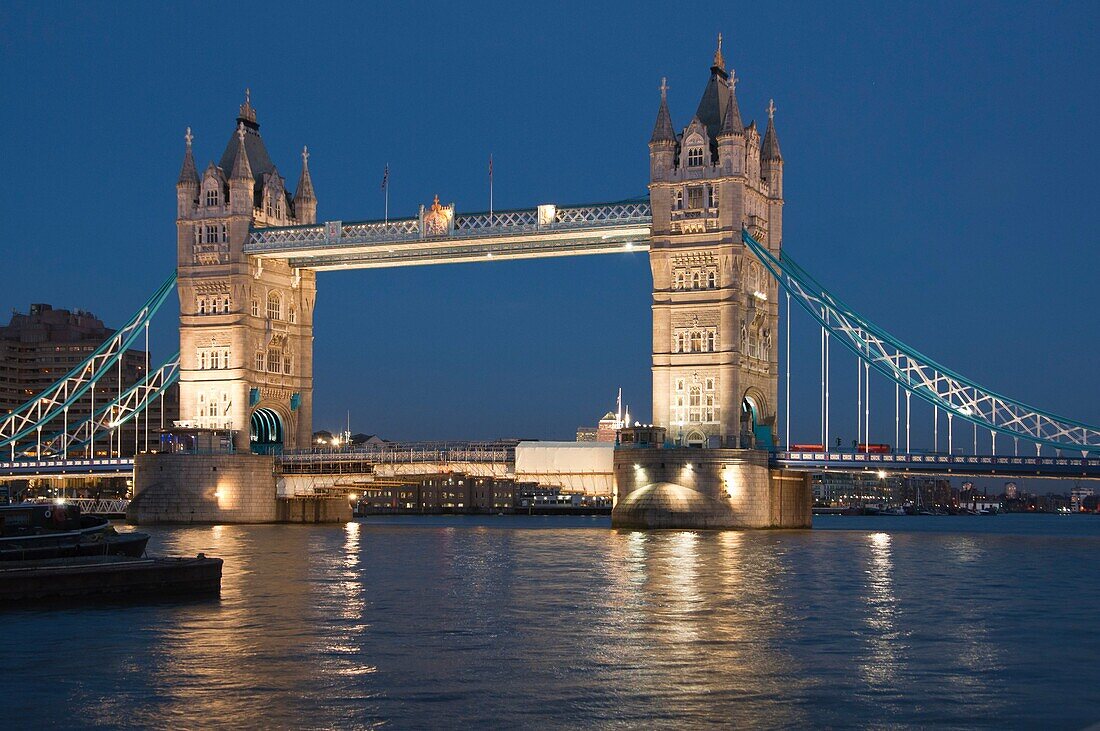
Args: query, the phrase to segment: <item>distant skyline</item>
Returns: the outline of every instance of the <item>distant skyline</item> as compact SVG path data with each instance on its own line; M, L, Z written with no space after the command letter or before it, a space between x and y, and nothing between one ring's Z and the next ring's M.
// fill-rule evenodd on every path
M0 75L8 102L0 123L4 287L0 306L25 311L32 301L92 311L110 325L119 326L172 269L175 251L174 186L190 125L199 167L221 156L247 86L273 161L291 185L298 178L302 145L308 144L320 220L382 218L382 169L389 164L389 216L407 218L436 194L462 211L488 209L487 159L493 155L496 209L628 199L647 192L648 140L665 76L676 129L691 121L720 31L727 61L736 71L742 115L761 124L772 97L785 161L784 247L827 286L890 331L954 369L1015 398L1082 421L1100 424L1100 394L1092 383L1100 358L1093 320L1100 304L1095 133L1099 10L1095 3L1024 6L935 3L870 7L856 3L731 8L690 23L670 22L668 4L566 5L552 14L526 7L425 5L415 10L272 3L259 15L253 8L178 6L7 3L0 11ZM611 408L619 385L636 418L650 418L650 273L645 253L618 255L320 274L315 333L315 429L341 430L350 409L353 430L395 439L526 437L567 439ZM818 437L818 335L807 317L794 322L793 432L806 441ZM832 430L847 442L855 436L854 359L834 350ZM893 388L879 378L872 390L872 441L894 441ZM173 312L158 322L153 353L164 357L176 347ZM913 421L930 447L932 418L921 412Z

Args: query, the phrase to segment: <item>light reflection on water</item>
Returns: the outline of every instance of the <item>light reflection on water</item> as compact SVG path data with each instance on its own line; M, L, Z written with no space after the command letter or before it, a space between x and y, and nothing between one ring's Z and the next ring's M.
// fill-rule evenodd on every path
M1094 630L1100 587L1084 571L1100 552L1100 521L1064 536L1054 522L1045 536L1032 524L1012 535L1012 516L962 524L971 532L941 529L944 523L850 522L854 530L771 532L611 531L601 519L457 518L376 520L337 526L226 526L153 529L153 551L181 555L204 552L226 558L221 600L193 603L5 612L0 671L19 685L5 700L8 726L285 727L555 726L750 725L758 727L861 726L1080 727L1100 719L1100 643ZM42 708L72 708L80 717L43 716ZM43 645L33 637L64 639Z

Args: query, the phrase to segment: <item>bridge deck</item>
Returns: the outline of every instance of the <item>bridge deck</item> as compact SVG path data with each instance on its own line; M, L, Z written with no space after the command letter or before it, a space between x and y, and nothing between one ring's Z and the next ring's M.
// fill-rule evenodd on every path
M772 466L796 471L809 472L836 471L840 472L885 471L891 474L903 473L937 475L1100 479L1100 458L998 456L994 455L906 454L869 454L831 451L827 452L776 452L771 459Z
M432 235L424 217L353 223L334 221L317 225L259 229L252 231L244 252L255 257L288 260L291 266L320 270L395 267L501 259L540 258L592 254L620 253L648 250L652 218L648 201L571 207L541 206L531 209L457 215L447 220L446 233Z

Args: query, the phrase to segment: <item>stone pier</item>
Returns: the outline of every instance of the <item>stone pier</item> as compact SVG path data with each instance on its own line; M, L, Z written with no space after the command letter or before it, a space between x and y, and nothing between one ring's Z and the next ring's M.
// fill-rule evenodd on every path
M139 524L244 524L286 522L306 523L345 522L351 519L351 509L346 497L321 495L295 499L290 503L277 495L273 456L243 453L223 454L140 454L135 461L134 495L127 512L127 522Z
M616 498L611 525L618 528L679 528L722 529L809 528L812 524L812 500L808 477L801 474L769 469L767 451L747 449L635 446L616 449L614 465Z

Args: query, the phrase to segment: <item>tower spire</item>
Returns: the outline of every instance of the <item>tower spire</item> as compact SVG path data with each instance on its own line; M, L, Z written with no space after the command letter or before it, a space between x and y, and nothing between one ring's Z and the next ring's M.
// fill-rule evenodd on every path
M668 87L666 77L662 77L661 86L659 87L661 94L661 99L657 118L653 132L651 137L650 144L661 142L670 142L675 143L676 138L667 104L667 93Z
M185 151L185 156L178 180L178 184L198 184L199 178L195 164L192 147L193 136L191 132L191 128L187 127L186 133L184 137L186 146Z
M744 128L735 94L736 79L735 71L731 69L729 74L728 85L729 92L719 136L743 134Z
M308 165L309 152L307 147L303 146L302 155L302 171L297 186L296 192L294 198L296 205L301 201L316 201L315 193L312 183Z
M239 122L237 131L238 141L237 151L231 173L231 179L253 180L253 175L245 146L245 139L246 133L244 121Z
M778 161L783 160L780 150L777 135L774 124L774 113L776 108L774 104L774 100L770 100L768 110L768 122L761 149L761 159L765 161L773 160Z
M713 59L712 66L722 71L725 71L725 63L722 51L722 43L723 39L720 31L717 37L717 47Z

